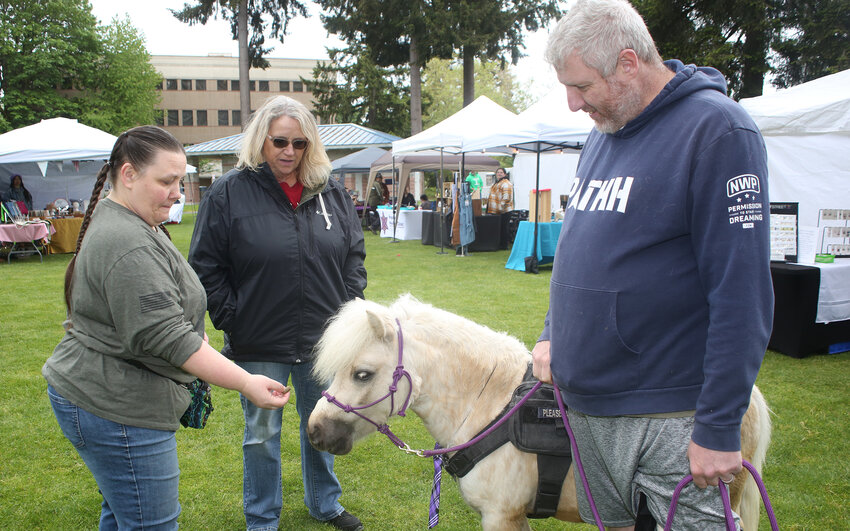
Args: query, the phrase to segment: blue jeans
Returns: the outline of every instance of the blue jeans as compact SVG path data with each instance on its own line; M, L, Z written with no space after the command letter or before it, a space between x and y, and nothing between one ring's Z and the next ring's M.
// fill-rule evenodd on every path
M245 420L245 432L243 442L243 456L244 474L243 481L244 511L248 530L277 530L282 507L281 454L280 442L282 421L282 410L269 410L258 408L242 395L241 399ZM253 374L263 374L286 385L291 373L296 399L296 410L300 419L300 437L302 480L304 488L304 501L311 516L321 521L327 521L339 515L344 510L338 500L341 494L341 486L333 471L334 455L316 450L309 442L306 429L309 417L319 399L324 388L315 381L310 373L313 364L287 364L275 362L236 362L241 367Z
M179 468L177 456L175 432L134 427L107 420L86 411L61 396L52 386L48 385L48 395L55 415L62 431L75 448L93 475L103 497L99 530L172 530L178 528L177 519L181 509L178 499Z

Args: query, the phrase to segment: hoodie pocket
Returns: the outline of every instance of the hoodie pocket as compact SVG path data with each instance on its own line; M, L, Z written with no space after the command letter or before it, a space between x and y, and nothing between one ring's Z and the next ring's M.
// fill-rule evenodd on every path
M551 282L550 325L552 344L552 365L559 385L574 393L587 395L610 394L636 389L640 380L639 367L640 355L625 344L621 337L617 324L617 292L582 288Z

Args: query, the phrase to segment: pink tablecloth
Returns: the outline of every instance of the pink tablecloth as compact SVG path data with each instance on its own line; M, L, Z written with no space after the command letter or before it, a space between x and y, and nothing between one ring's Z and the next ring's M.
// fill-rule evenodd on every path
M43 239L56 232L51 225L49 235L47 223L33 223L25 225L5 224L0 225L0 241L9 242L29 242Z

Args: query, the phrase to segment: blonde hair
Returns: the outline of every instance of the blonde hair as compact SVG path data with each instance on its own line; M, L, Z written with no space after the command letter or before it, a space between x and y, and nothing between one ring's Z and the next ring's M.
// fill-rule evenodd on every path
M661 64L661 59L653 40L641 16L629 2L624 0L579 0L557 24L549 38L544 58L558 70L562 67L562 62L573 52L577 53L585 65L598 71L604 79L615 73L619 52L625 49L633 49L640 60L651 65Z
M255 170L265 162L262 151L272 121L283 116L289 117L297 121L308 143L298 168L298 179L308 189L323 188L328 180L332 166L320 139L317 124L309 110L301 103L286 96L277 96L268 99L251 117L243 135L242 147L236 167Z

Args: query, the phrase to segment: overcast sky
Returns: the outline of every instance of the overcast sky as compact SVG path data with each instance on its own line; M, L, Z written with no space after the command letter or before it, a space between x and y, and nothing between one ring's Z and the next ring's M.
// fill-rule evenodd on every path
M184 0L90 0L94 14L102 24L107 24L116 16L121 18L128 14L134 26L144 34L148 51L153 55L188 55L205 56L210 53L230 53L235 57L239 55L236 41L232 40L228 22L221 20L209 20L206 25L190 26L179 21L171 15L167 8L179 9L184 4ZM316 5L312 2L306 2L312 14L309 18L298 17L290 20L288 33L282 45L279 41L266 41L275 48L268 57L321 59L328 59L325 47L343 47L343 43L333 36L329 36L319 19ZM554 72L542 58L548 33L545 29L526 36L526 53L530 56L521 60L515 71L519 80L534 98L538 99L555 87L557 83Z

